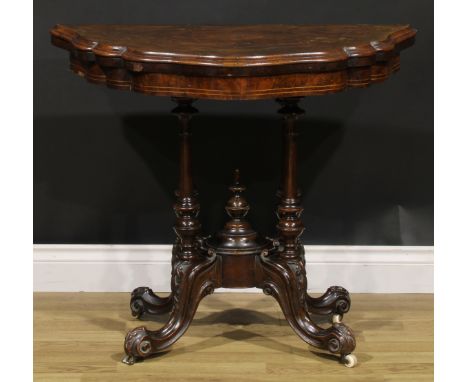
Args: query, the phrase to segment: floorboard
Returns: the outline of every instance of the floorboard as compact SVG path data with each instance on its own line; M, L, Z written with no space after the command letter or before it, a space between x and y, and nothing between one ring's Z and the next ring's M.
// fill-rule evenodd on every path
M433 381L433 295L417 294L353 294L351 312L345 316L344 322L352 328L357 338L356 354L359 364L353 369L346 368L333 357L311 348L297 337L289 327L274 299L262 294L216 293L205 298L201 303L192 325L187 332L168 352L130 367L119 362L123 355L123 340L127 331L142 324L131 316L128 305L130 293L34 293L34 380L38 382L74 381L146 381L224 381L247 382L300 380L305 381L349 382L386 381ZM152 330L163 325L168 316L161 316L157 321L144 323ZM318 318L323 325L328 325L326 319Z

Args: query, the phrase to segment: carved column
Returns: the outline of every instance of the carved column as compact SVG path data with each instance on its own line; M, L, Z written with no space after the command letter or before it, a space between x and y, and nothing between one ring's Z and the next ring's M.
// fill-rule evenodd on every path
M279 220L277 227L282 251L280 251L281 255L286 258L293 258L300 255L301 247L298 240L304 229L301 218L303 209L300 203L300 196L297 185L297 147L295 127L295 122L299 116L305 112L298 105L299 98L286 98L277 100L282 106L278 113L283 114L283 162L283 169L281 189L278 193L280 200L277 210L277 216Z
M276 100L283 106L278 112L283 115L284 124L283 129L283 160L281 184L277 193L279 200L277 211L279 222L277 226L279 234L279 240L285 251L279 253L284 258L298 258L300 273L304 273L303 278L306 285L304 248L299 239L304 229L301 218L302 209L301 202L301 194L297 182L297 147L295 125L297 118L305 112L298 105L300 98L287 98ZM322 296L315 298L309 296L304 289L304 295L309 313L324 315L333 314L333 322L340 322L343 315L349 311L351 304L351 300L347 290L339 286L331 286Z
M179 185L176 194L176 202L173 207L177 218L174 228L177 235L172 254L171 294L165 298L157 295L147 286L136 288L132 293L130 303L132 315L140 319L144 319L173 310L175 304L180 298L180 284L176 273L177 265L184 260L191 261L199 256L200 245L198 239L201 227L197 217L200 209L196 193L193 186L191 163L191 151L189 125L189 121L192 115L199 111L191 105L194 100L185 98L172 98L178 105L171 111L177 115L180 123Z
M200 234L201 226L198 217L200 207L197 198L197 193L194 189L192 177L191 150L189 126L189 121L192 115L199 111L191 105L194 100L186 98L172 98L179 105L171 111L178 116L181 130L180 135L179 182L179 186L176 192L176 201L174 209L177 219L174 227L177 237L174 247L174 252L181 259L188 260L198 256L200 247L198 239Z

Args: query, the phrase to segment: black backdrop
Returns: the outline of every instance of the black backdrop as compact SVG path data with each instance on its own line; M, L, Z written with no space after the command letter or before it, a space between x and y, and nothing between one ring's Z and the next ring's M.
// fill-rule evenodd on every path
M177 122L169 113L173 105L169 99L113 90L90 84L68 71L68 53L51 45L47 29L58 23L161 23L172 24L323 23L409 23L419 30L415 45L401 54L401 71L385 82L366 89L353 89L339 94L307 98L301 103L307 114L300 122L300 183L303 194L305 232L302 238L305 244L392 245L433 245L433 3L426 0L380 0L274 1L218 0L202 1L42 0L34 3L34 243L169 243L173 241L173 190L177 183ZM202 205L201 219L206 232L216 231L224 222L223 206L228 194L227 188L234 168L239 167L252 206L250 216L252 222L260 232L270 234L274 232L273 212L279 171L280 121L274 101L230 102L199 100L195 105L201 112L193 121L195 179Z

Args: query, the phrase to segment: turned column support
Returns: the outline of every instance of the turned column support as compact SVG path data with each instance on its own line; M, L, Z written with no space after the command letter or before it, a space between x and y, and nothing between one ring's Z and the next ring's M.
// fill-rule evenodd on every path
M280 199L276 214L279 220L277 226L279 236L280 248L280 253L283 257L292 258L300 256L300 245L298 240L304 229L301 218L303 209L300 200L300 195L297 184L297 143L296 138L295 123L298 117L305 112L298 105L299 97L291 98L276 99L282 106L278 112L283 116L283 164L281 185L278 194Z
M178 116L180 127L180 144L179 167L179 185L176 194L176 202L174 205L174 209L177 219L174 227L177 237L174 250L179 257L185 259L190 259L198 256L200 247L198 239L200 234L201 226L198 217L200 209L196 191L193 186L192 171L191 146L191 136L189 128L189 122L193 114L199 111L192 106L194 99L184 98L173 98L173 101L177 103L177 107L172 110L172 113Z
M178 287L175 282L175 266L179 260L192 260L199 257L200 251L199 237L201 226L197 218L200 209L192 179L191 146L190 139L189 122L193 114L199 111L192 106L194 99L182 98L172 98L178 104L171 112L178 116L180 128L179 181L174 208L176 216L176 222L174 228L177 236L173 250L172 263L173 271L171 285L171 294L165 298L157 295L148 287L138 287L132 293L130 304L132 315L140 319L149 319L153 316L168 312L174 308L174 300Z

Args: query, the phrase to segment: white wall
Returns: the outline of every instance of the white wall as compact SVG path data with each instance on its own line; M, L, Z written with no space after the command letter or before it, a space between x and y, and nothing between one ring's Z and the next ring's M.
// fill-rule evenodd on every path
M34 291L76 291L99 292L129 292L139 286L149 286L155 291L170 291L170 271L171 245L34 245ZM433 293L433 247L367 246L305 246L308 281L310 292L324 292L329 285L340 285L355 293ZM254 289L234 289L229 291L243 291L252 292L261 290Z

